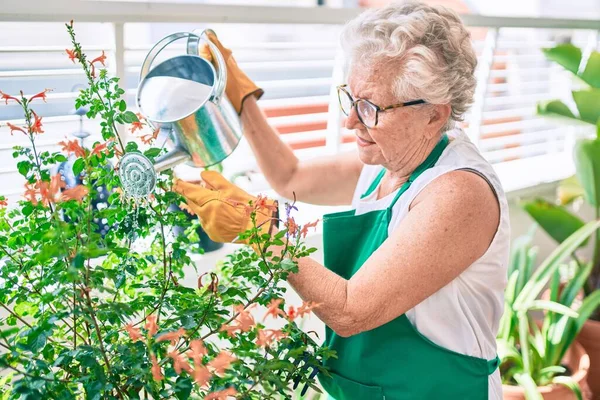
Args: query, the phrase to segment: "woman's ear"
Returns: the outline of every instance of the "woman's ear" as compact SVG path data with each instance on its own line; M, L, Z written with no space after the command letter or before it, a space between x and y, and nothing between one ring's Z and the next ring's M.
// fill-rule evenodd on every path
M430 112L428 126L432 129L428 130L434 135L437 135L442 128L447 122L450 116L451 112L451 108L450 104L439 104L435 105L432 105Z

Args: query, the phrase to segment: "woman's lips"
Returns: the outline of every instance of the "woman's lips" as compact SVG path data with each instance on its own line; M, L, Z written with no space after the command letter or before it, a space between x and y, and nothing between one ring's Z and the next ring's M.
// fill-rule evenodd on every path
M371 145L375 144L375 142L369 141L368 141L357 136L357 144L362 147L370 146Z

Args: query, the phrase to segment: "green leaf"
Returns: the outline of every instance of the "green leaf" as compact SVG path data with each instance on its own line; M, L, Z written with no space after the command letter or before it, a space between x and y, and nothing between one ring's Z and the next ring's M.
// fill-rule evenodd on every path
M577 177L584 190L586 201L593 206L600 206L600 139L582 139L577 141L574 150L576 171Z
M530 374L524 373L516 374L515 373L514 377L518 384L524 389L526 398L528 400L543 400L542 396L539 392L536 384Z
M523 304L530 303L537 298L548 282L550 278L558 268L563 259L570 255L574 251L590 236L600 227L600 221L592 221L585 225L564 241L557 247L553 251L542 263L527 282L515 301L515 307L519 308Z
M571 278L568 283L563 290L561 294L559 299L560 303L567 306L571 306L578 293L582 292L587 279L591 272L593 268L593 263L589 262L582 267L578 269L574 277Z
M135 113L134 113L131 111L127 111L122 114L122 118L125 123L130 123L128 124L135 122L139 122L139 120Z
M19 172L22 176L26 177L28 172L30 171L32 165L31 164L29 161L21 161L17 163L17 168Z
M555 205L543 199L537 199L533 201L525 202L523 205L524 210L555 240L560 244L584 225L584 221L572 214L563 207ZM587 244L587 240L580 245L583 246Z
M542 300L535 300L524 310L543 310L553 312L574 318L578 318L578 313L572 309L562 304L550 301Z
M80 158L78 158L74 163L72 169L75 176L78 176L83 170L85 166L85 162L84 159Z
M125 100L121 100L119 103L119 111L124 112L125 112L127 108L127 104L126 104Z
M185 376L179 376L175 384L175 394L178 400L183 400L188 399L190 395L193 386L190 378Z
M580 74L581 79L594 88L600 88L600 55L597 51L593 51L590 55L587 62L584 71Z
M572 44L568 43L558 45L553 48L544 48L542 50L547 59L555 62L574 74L577 74L581 62L582 54L580 49Z
M556 376L558 377L554 377L552 381L553 383L563 385L572 390L578 400L583 400L583 395L582 397L581 389L578 383L570 377L564 376Z
M589 90L573 91L572 95L578 110L580 119L585 122L595 125L600 117L600 89L591 89Z
M23 207L22 212L24 216L28 216L33 213L34 208L32 204L28 203Z
M161 150L160 148L151 148L144 152L145 157L152 158L157 156L160 154Z
M544 116L565 118L580 119L574 115L570 108L560 100L550 100L552 101L542 102L538 103L537 108L537 113Z

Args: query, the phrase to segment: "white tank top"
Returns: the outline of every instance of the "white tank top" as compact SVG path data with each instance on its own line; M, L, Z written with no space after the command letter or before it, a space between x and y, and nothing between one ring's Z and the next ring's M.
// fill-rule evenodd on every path
M406 313L407 317L420 333L438 345L456 352L489 360L496 358L496 337L504 305L504 289L506 285L510 246L510 226L507 200L499 180L492 167L484 158L462 130L456 129L447 132L450 141L435 165L421 174L395 204L392 211L392 217L388 230L388 235L393 232L407 214L412 201L428 184L441 175L451 171L462 169L471 170L486 179L494 190L500 205L500 222L491 244L483 255L451 282ZM377 201L377 188L368 196L361 198L383 167L375 165L364 165L354 195L352 205L358 215L371 211L385 209L393 201L396 191ZM502 400L502 389L499 370L497 369L489 378L489 399Z

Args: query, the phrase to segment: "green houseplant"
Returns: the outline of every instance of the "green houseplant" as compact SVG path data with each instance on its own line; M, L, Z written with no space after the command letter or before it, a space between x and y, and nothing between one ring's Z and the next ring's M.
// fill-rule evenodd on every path
M576 109L572 109L560 100L552 100L538 105L538 112L543 115L595 127L596 138L580 139L576 142L573 154L576 170L576 176L569 178L558 187L558 204L541 199L525 202L523 207L537 223L554 239L560 243L585 224L583 220L568 209L569 203L586 202L592 209L596 219L600 218L600 53L593 51L586 58L579 48L571 44L562 44L552 48L543 49L545 56L550 60L557 63L572 74L580 89L572 91L571 96ZM591 359L590 380L593 391L600 396L600 307L593 312L581 331L579 339L589 354ZM593 238L592 268L583 287L584 296L587 296L600 287L600 231Z
M117 134L117 124L130 125L132 131L143 129L145 123L128 110L117 78L108 77L105 69L97 70L105 61L105 53L89 62L76 39L72 22L66 25L74 48L66 51L71 59L83 67L89 86L80 92L75 107L89 106L88 117L101 119L102 140L86 150L75 141L62 142L63 152L38 151L36 140L44 131L42 119L31 106L44 99L47 91L31 97L0 92L3 101L21 104L26 121L23 125L7 124L11 133L25 135L32 145L13 149L19 171L26 180L25 199L12 204L0 196L0 399L227 399L268 399L291 398L295 390L303 395L309 387L318 390L314 381L317 372L326 373L321 361L333 354L316 344L312 334L301 331L293 319L307 315L316 304L284 307L282 282L297 266L296 260L315 251L304 246L302 230L282 229L276 236L260 235L256 226L243 234L264 250L258 254L244 246L227 257L216 269L198 277L197 288L179 285L185 267L194 267L187 251L199 240L190 226L191 236L170 234L172 227L190 225L182 212L168 208L182 199L171 190L171 172L161 174L154 195L142 202L133 203L119 191L120 183L114 167L123 153L140 150L135 142L122 143ZM73 174L83 173L83 184L66 190L59 175L52 175L52 166L66 160L66 153L74 154ZM94 209L90 201L99 185L114 189L106 207ZM152 159L162 151L152 145L155 134L146 135L143 140L151 145L143 153ZM96 221L105 219L111 228L104 236L96 232ZM283 253L273 255L268 246L288 243ZM260 204L244 205L252 217ZM284 227L295 226L289 215Z
M560 290L560 268L564 259L568 258L600 225L600 221L594 221L583 226L566 239L536 268L536 249L531 244L531 236L521 237L514 242L508 273L508 282L505 295L505 311L501 320L497 341L505 399L554 399L583 398L586 391L586 365L587 355L575 340L582 326L600 303L600 290L594 291L579 304L577 296L593 268L591 262L578 268L574 277L564 289ZM538 299L546 284L550 284L550 296L548 300ZM535 320L535 310L544 310L543 321ZM560 364L566 360L566 366Z

